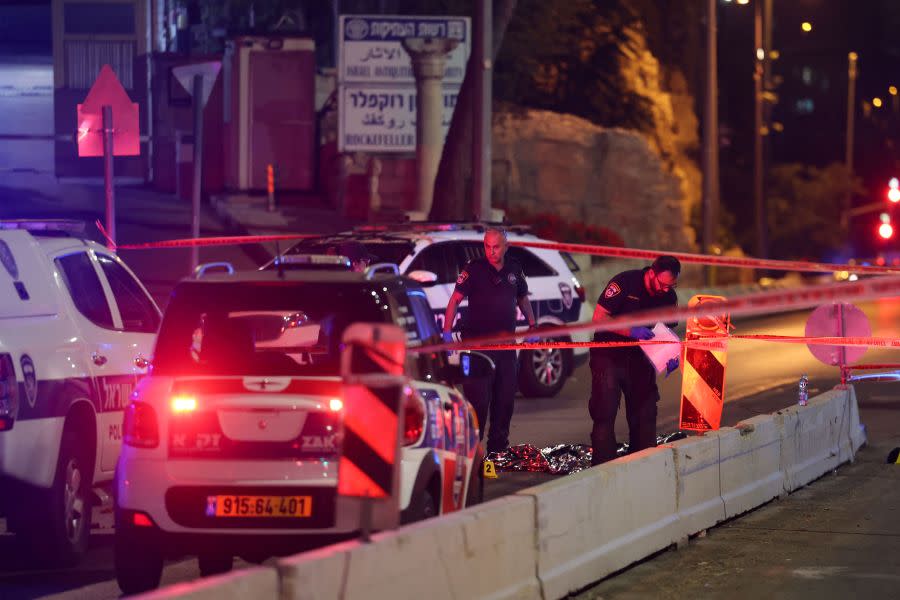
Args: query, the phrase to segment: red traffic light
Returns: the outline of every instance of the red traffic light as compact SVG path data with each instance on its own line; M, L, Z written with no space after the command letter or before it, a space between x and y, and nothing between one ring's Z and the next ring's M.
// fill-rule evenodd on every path
M890 223L881 223L878 229L878 233L881 238L886 240L891 238L894 232L893 227Z
M900 179L894 177L889 180L887 194L887 198L890 202L895 203L900 202Z

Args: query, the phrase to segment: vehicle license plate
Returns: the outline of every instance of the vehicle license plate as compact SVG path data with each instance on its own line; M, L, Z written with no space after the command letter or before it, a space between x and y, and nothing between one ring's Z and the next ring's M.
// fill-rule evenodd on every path
M221 517L310 517L312 513L312 496L260 496L238 495L216 495L207 497L207 516Z

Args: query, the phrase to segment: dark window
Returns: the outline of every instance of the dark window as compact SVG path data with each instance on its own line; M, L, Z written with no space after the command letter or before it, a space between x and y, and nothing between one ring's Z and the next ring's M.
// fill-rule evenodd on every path
M512 246L507 249L507 255L522 264L524 273L527 278L538 277L557 276L556 271L541 259L526 248Z
M77 310L94 323L102 327L112 329L113 323L110 309L99 278L86 251L55 259Z
M161 326L154 355L154 373L162 375L338 375L340 371L341 338L347 326L355 322L391 322L390 298L381 289L362 285L288 281L262 281L258 282L192 282L179 285L174 291Z
M125 331L148 333L154 333L158 330L160 319L159 315L152 301L146 294L132 275L113 259L98 253L97 257L103 271L107 278L119 309Z
M134 5L129 3L83 2L81 3L64 3L64 26L66 34L135 34L135 22Z
M572 273L576 273L581 269L570 253L566 252L560 252L560 255L563 259L566 265Z
M460 245L461 249L463 265L469 261L479 258L483 258L485 255L483 242L466 242Z
M439 338L433 312L424 293L420 290L410 290L408 293L409 300L416 323L419 338L424 342L432 341Z
M440 338L435 322L433 312L422 289L410 289L405 296L398 294L399 315L406 332L407 338L411 345L419 345L419 342L426 343L439 342ZM416 379L431 380L434 376L439 378L444 362L444 356L443 352L420 353L408 352L406 362L408 375Z
M452 244L445 243L443 244L434 244L426 247L414 259L407 270L407 273L417 270L423 270L432 272L437 275L437 283L442 284L446 284L455 282L459 271L454 269L455 265L448 265L447 256L453 256L452 249Z
M448 251L448 262L450 262L451 275L452 275L454 282L465 265L471 260L484 256L483 242L454 242L456 243L446 244Z

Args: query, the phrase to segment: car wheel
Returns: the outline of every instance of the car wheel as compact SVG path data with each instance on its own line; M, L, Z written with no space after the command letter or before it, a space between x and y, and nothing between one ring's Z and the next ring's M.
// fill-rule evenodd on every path
M432 493L429 489L425 489L419 494L414 496L411 500L404 519L403 520L404 524L420 521L438 516L438 511L436 502Z
M138 594L157 588L160 582L163 568L163 557L159 548L153 543L145 539L138 539L131 534L130 528L126 525L117 523L115 532L114 555L114 563L117 583L124 594Z
M16 528L35 556L44 557L54 564L64 566L75 566L87 552L91 524L92 508L91 474L85 445L75 433L67 432L62 436L57 467L52 486L49 490L33 490L33 497L24 519L16 524Z
M226 573L232 570L233 564L233 556L215 553L205 553L198 555L198 561L200 573L203 577Z
M525 351L521 353L519 369L519 389L527 397L551 397L556 395L564 385L566 378L566 374L569 370L566 363L567 359L566 351L556 348Z
M475 455L472 465L466 497L465 506L469 507L483 502L484 492L484 467L483 469L484 458L483 453L479 450Z

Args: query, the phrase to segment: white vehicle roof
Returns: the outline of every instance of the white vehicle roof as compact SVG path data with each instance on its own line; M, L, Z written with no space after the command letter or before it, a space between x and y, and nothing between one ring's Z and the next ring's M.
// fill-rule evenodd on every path
M52 277L53 270L50 257L62 253L87 249L104 250L102 246L92 241L77 237L77 230L64 227L69 222L13 221L2 221L0 225L0 318L11 318L55 315L58 311L56 283ZM40 232L59 232L63 235L40 235ZM66 235L71 232L74 236Z
M0 271L0 318L8 318L28 316L53 315L57 313L57 295L53 287L53 279L48 276L48 262L46 252L31 234L22 230L0 230L0 263L3 267Z
M350 232L342 232L339 236L370 236L376 238L380 236L398 238L404 238L415 241L422 240L440 241L463 240L482 240L485 230L494 225L490 225L424 224L419 224L412 222L406 227L402 224L394 226L361 226ZM532 241L544 241L520 227L508 227L497 225L497 227L506 230L508 239L513 240L526 239Z

